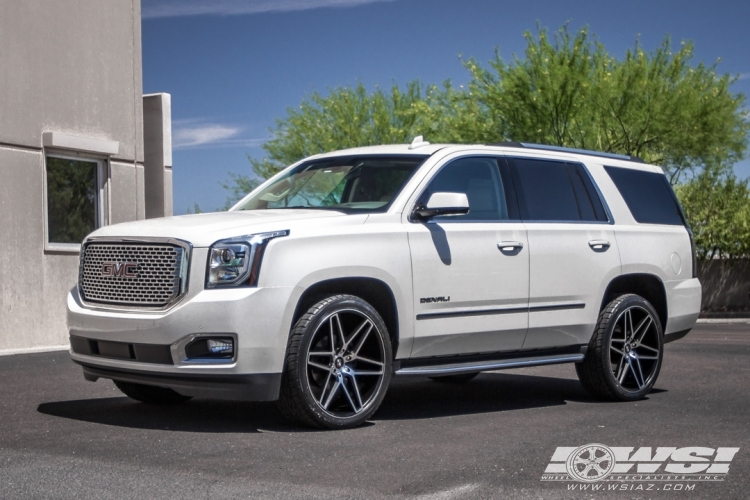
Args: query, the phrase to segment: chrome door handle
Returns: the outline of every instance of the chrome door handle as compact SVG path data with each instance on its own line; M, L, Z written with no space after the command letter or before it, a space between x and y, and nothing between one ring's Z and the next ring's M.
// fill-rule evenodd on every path
M600 251L608 249L610 246L610 242L606 240L591 240L588 244L592 249L596 251Z
M523 249L523 243L516 241L504 241L497 244L499 249L502 251L506 251L508 252Z

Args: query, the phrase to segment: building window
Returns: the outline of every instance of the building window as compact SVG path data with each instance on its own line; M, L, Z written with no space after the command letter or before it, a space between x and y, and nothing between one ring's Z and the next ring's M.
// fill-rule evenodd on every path
M103 225L103 162L96 160L47 155L46 161L47 241L49 248L78 249L86 235Z

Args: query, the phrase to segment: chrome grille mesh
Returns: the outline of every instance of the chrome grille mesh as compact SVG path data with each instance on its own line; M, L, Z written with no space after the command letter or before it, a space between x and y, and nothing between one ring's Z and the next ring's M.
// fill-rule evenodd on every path
M185 250L179 246L166 244L118 243L90 243L84 248L79 273L79 286L85 301L125 306L144 307L162 307L168 305L181 295L183 278L182 273ZM123 274L126 264L128 272Z

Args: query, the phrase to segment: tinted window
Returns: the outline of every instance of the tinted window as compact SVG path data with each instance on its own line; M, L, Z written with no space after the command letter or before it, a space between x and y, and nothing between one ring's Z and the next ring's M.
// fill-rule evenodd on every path
M635 220L639 223L678 225L684 225L682 214L675 195L666 177L662 174L630 169L605 166L606 170L621 194Z
M455 216L436 217L435 220L455 221L464 220L508 220L508 208L503 185L496 160L489 158L465 158L454 161L442 168L429 185L427 189L420 198L420 202L426 205L431 195L437 192L449 192L466 193L469 203L470 211L467 215Z
M523 220L540 221L578 221L583 220L566 164L562 162L532 159L513 159L518 185L519 194L521 198L522 216ZM587 215L593 214L593 208L589 207Z
M607 213L596 189L588 173L583 165L579 164L572 164L568 163L568 168L572 179L579 179L584 186L588 201L590 202L594 212L594 220L605 222L609 220ZM579 205L586 204L579 200ZM576 182L574 182L575 187Z
M98 163L47 156L46 161L47 185L47 207L48 241L52 243L81 243L86 235L97 228L97 212L99 203L98 172Z
M572 185L579 209L581 220L590 221L597 220L594 210L594 206L584 186L583 181L573 165L569 164L566 165L570 181Z

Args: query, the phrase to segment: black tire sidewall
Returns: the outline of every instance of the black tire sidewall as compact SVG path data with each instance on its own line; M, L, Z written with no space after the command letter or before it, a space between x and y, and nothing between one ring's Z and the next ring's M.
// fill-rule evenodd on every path
M658 314L652 305L645 299L637 295L628 295L615 300L621 300L614 309L610 320L606 327L604 339L602 338L601 351L596 354L601 357L601 366L605 367L602 374L607 384L619 400L632 401L641 399L650 392L658 378L663 361L664 345L663 329ZM643 388L637 391L627 390L620 385L611 369L610 358L610 348L612 336L617 322L623 313L631 307L640 307L644 309L651 315L657 330L659 346L658 360L653 374Z
M390 382L392 366L392 348L387 328L379 314L369 303L358 297L347 295L335 297L317 310L307 324L299 348L297 372L299 378L298 383L308 411L315 420L324 427L333 428L347 428L360 425L372 416L382 402ZM308 373L306 363L314 335L322 324L334 313L343 310L354 310L365 315L372 321L383 344L384 352L384 374L376 395L364 412L348 417L337 417L323 410L317 403L309 389ZM320 302L311 308L315 309ZM320 301L326 302L329 298Z

